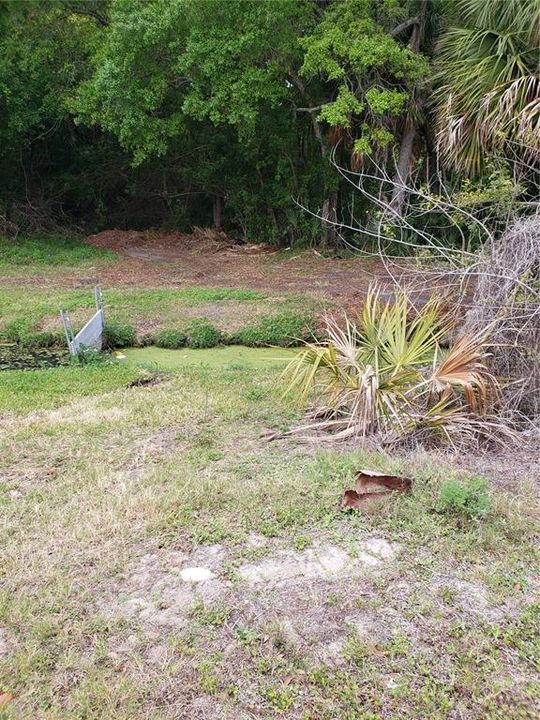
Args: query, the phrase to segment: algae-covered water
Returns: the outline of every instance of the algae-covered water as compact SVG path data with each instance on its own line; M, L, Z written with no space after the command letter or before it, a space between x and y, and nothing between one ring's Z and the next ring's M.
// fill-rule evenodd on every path
M68 364L69 360L67 349L44 348L40 349L32 349L22 348L18 345L13 343L0 343L0 370L44 369Z
M186 348L175 350L164 349L152 346L141 348L129 348L120 353L126 357L119 361L135 367L156 367L163 370L174 370L189 366L231 367L274 368L284 368L294 355L296 350L280 348L257 348L233 345L206 349L190 349Z

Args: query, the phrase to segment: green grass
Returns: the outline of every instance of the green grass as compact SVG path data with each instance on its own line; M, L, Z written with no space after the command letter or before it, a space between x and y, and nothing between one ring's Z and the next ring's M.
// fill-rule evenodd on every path
M38 266L42 270L47 266L56 267L60 266L71 267L96 261L111 260L117 258L116 254L108 250L96 248L85 243L82 237L71 235L61 235L55 236L44 234L27 237L8 238L0 236L0 269L8 269L12 266L24 266L25 271L31 271L33 266Z
M235 717L335 720L395 718L449 718L456 707L470 720L519 719L539 699L534 674L537 613L531 601L538 558L533 536L532 499L525 486L513 497L493 490L490 514L471 519L435 512L443 483L463 476L435 455L396 456L351 449L302 446L288 441L268 442L262 435L270 428L287 427L298 418L298 411L280 399L278 366L247 362L248 357L266 358L273 350L221 348L204 351L128 350L126 362L0 374L0 504L1 510L0 627L9 641L9 654L0 654L0 687L17 696L7 717L19 720L119 720L173 717L178 696L195 718L201 705ZM399 558L327 592L327 583L297 589L296 583L248 589L239 578L240 565L284 551L305 554L322 542L345 549L353 559L358 539L383 536L401 547ZM400 471L414 478L413 493L394 497L373 513L340 514L337 501L360 467ZM223 552L223 598L213 598L215 584L200 594L175 585L181 565L203 565ZM179 363L174 372L155 385L128 387L139 363L168 368L167 359L185 354L213 358L214 362ZM185 625L154 625L127 612L133 599L150 601L152 610L173 618L185 600ZM496 612L474 614L459 607L460 597L475 598L470 586L484 588L489 609L496 602ZM297 636L285 622L277 622L274 605L299 624L307 614L311 622ZM323 659L333 640L339 640L337 661ZM319 625L333 629L322 641L316 637Z
M270 305L275 316L268 314L268 295L248 290L215 290L206 288L172 289L129 289L115 290L104 288L106 320L109 325L130 325L135 328L139 341L149 334L151 341L161 330L169 330L186 334L190 327L202 322L209 312L217 310L225 325L220 328L218 322L209 321L221 332L239 343L238 330L245 328L244 345L287 345L310 324L314 325L315 304L296 296L284 298ZM9 286L0 287L0 337L23 342L27 336L35 338L38 332L45 330L61 336L60 309L69 310L75 328L80 327L90 318L94 310L93 289L57 289L46 285L25 287ZM264 316L259 322L257 318L262 312ZM229 331L231 323L237 330Z
M52 368L45 370L10 370L0 372L0 412L8 411L14 413L28 412L34 409L49 409L59 407L84 396L100 395L125 386L141 375L136 368L117 364L101 364L93 366L71 366Z

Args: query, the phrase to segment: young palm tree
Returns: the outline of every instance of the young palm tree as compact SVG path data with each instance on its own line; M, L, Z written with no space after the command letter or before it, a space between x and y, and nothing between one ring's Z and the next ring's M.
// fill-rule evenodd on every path
M500 151L515 157L526 157L528 162L537 162L540 157L540 2L536 0L457 0L453 7L456 12L455 26L446 32L440 43L440 74L443 84L437 95L439 145L443 156L451 164L472 175L480 171L486 155Z

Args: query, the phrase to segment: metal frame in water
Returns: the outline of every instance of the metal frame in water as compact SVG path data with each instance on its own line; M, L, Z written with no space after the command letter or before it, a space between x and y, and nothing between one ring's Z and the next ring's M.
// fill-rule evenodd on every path
M103 346L105 323L102 292L100 287L96 285L94 292L96 307L96 312L92 317L75 336L69 315L66 310L61 310L61 317L68 346L70 355L75 356L80 352L81 348L93 348L97 350L101 350Z

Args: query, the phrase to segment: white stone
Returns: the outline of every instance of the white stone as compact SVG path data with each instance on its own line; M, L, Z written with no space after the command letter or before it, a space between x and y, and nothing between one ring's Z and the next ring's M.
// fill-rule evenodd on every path
M180 575L181 579L187 582L197 583L215 578L214 572L213 574L211 570L203 567L192 567L188 568L185 568L180 571Z

